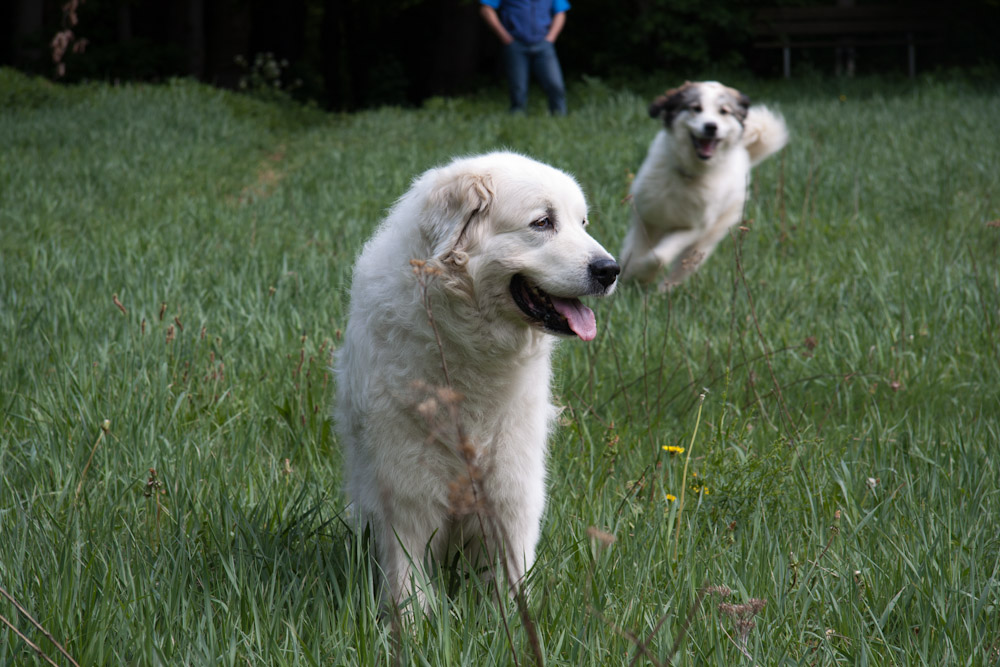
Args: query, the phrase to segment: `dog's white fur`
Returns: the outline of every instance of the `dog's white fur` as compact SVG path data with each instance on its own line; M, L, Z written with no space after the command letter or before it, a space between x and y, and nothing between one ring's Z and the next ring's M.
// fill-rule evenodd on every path
M454 547L465 545L464 555L474 563L484 545L492 557L503 547L514 586L533 564L546 497L544 464L547 437L556 412L550 400L550 357L556 338L519 308L511 293L512 276L519 275L548 294L573 304L575 325L588 340L596 333L593 314L574 297L611 293L619 266L585 230L587 210L583 193L572 177L556 169L514 153L495 153L455 160L418 177L366 244L354 268L349 320L336 361L338 430L345 455L345 484L359 528L370 525L384 579L383 602L403 603L412 591L421 605L427 607L427 558L442 561ZM482 512L463 512L454 506L471 469L477 479L477 499L489 504ZM604 283L595 280L593 266L604 266Z
M688 83L655 99L650 108L650 115L663 120L665 126L655 137L631 187L633 211L632 222L621 253L623 279L652 280L661 267L672 267L663 285L669 287L678 284L700 266L731 227L741 221L752 167L779 150L788 142L788 132L782 116L762 106L751 106L748 97L717 82Z

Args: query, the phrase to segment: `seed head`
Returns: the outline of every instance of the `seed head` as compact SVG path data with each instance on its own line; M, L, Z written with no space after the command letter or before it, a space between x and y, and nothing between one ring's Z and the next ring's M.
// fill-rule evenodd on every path
M616 537L612 534L593 526L589 526L586 531L587 535L591 540L601 544L605 549L616 541Z

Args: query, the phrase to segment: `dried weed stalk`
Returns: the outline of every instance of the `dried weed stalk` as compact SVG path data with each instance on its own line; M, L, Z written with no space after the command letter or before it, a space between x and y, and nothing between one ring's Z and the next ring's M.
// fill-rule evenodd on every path
M700 423L703 405L706 395L704 392L700 394L697 414L695 426L692 435L687 451L683 470L681 488L677 514L677 520L675 532L675 544L674 559L676 560L678 556L682 514L684 506L686 488L689 463Z
M422 300L440 357L441 369L445 384L441 387L433 387L421 381L414 382L414 388L423 393L423 398L415 406L416 412L428 423L428 441L440 443L451 449L463 464L463 471L449 485L449 509L454 518L474 516L483 537L483 548L487 565L492 575L489 579L498 604L502 610L503 598L498 582L499 577L493 569L499 559L522 623L528 637L532 655L536 664L541 666L544 662L536 625L529 611L516 554L510 548L510 543L505 528L496 518L492 502L481 483L490 471L482 466L479 447L468 437L461 418L460 409L463 396L453 389L442 342L431 305L428 289L430 282L441 274L441 269L432 263L415 259L410 262L421 290ZM511 632L505 615L500 613L514 665L519 663ZM499 553L492 552L489 545L495 545ZM398 631L398 623L394 623L394 633Z
M648 650L648 646L665 622L669 613L664 613L659 619L652 630L644 640L640 640L632 633L626 631L622 633L636 645L636 651L628 667L633 667L641 656L645 657L656 667L669 667L672 663L673 658L679 650L682 642L696 614L700 608L706 596L711 595L716 595L720 597L728 597L732 592L727 586L705 584L699 590L695 601L689 609L679 632L672 645L664 663L658 663Z
M741 281L745 289L754 327L765 353L764 360L774 386L774 390L779 403L780 411L795 440L797 440L798 428L793 419L785 401L780 385L771 362L772 353L760 326L752 293L743 268L742 257L742 237L734 239L736 267Z
M747 644L751 630L755 627L754 617L760 613L767 604L767 599L752 598L748 602L740 604L720 603L718 609L720 613L731 620L736 636L735 640L727 634L744 656L752 660L752 656L747 649Z
M74 503L77 500L96 451L99 445L110 430L110 420L104 419L100 426L100 432L91 450L90 454L81 474L81 477L76 488L74 496Z
M43 626L4 588L0 586L0 594L5 598L38 630L43 634L74 667L81 667L61 644L55 639L47 629ZM6 625L40 657L55 667L59 665L24 634L8 619L0 614L0 622Z

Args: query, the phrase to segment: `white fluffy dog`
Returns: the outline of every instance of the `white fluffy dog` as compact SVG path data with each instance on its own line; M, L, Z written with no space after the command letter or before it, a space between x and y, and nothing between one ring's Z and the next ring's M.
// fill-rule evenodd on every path
M681 282L707 258L732 226L738 223L742 217L751 168L787 144L788 134L783 118L765 107L751 106L748 96L717 82L687 83L655 99L649 109L650 117L663 119L664 127L655 137L631 187L633 209L632 222L622 250L622 279L652 280L661 267L672 267L662 286L671 287Z
M503 554L514 587L534 561L545 499L545 457L547 436L556 412L550 401L550 358L557 335L592 340L597 333L594 313L577 298L611 294L620 268L610 254L586 232L587 210L583 193L572 177L554 168L514 153L499 152L456 160L419 176L366 244L354 268L349 320L336 362L338 430L345 454L346 488L359 524L371 526L383 579L383 602L403 603L412 592L426 609L427 560L441 562L458 546L471 564L487 549L484 560Z

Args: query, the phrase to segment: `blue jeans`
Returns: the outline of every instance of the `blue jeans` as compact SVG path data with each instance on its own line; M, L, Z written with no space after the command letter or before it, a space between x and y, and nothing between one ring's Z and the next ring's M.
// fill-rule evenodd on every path
M533 44L515 41L503 48L503 56L508 80L511 112L523 112L526 108L529 85L529 75L533 74L547 95L549 110L553 115L566 115L565 86L554 44L543 40Z

